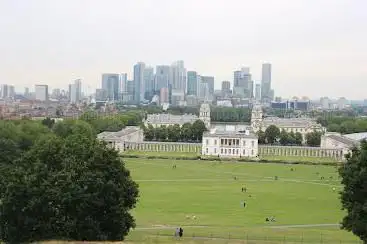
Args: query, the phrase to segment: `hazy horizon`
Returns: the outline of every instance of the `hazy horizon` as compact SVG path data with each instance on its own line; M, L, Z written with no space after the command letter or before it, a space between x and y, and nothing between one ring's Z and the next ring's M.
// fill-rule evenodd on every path
M344 96L349 99L362 99L367 98L364 91L367 87L367 17L365 13L367 2L362 0L277 0L260 0L256 1L240 0L187 0L183 1L169 0L135 0L131 1L119 0L70 0L58 1L36 0L0 0L0 84L13 84L17 91L23 91L24 87L34 88L34 84L47 84L53 88L66 88L74 79L83 78L84 91L88 86L92 89L101 87L101 73L128 73L128 79L132 79L133 65L140 60L153 67L162 64L170 64L177 60L184 60L187 70L193 70L202 75L214 76L217 90L223 80L229 80L233 86L233 71L248 66L256 83L261 81L261 64L269 61L272 65L272 85L276 96L286 97L297 96L307 96L313 98L324 96L335 98Z

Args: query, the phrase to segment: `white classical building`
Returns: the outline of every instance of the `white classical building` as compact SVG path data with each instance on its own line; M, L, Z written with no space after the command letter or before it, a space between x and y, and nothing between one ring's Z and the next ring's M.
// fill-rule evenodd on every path
M115 147L115 149L122 151L124 150L124 142L134 142L138 143L143 142L144 138L143 131L140 127L136 126L128 126L126 127L120 131L116 132L108 132L106 131L101 133L97 135L98 140L102 140Z
M209 132L204 132L202 142L202 155L205 156L231 157L258 157L258 137L253 133L248 130L240 132L238 131L218 131L214 129Z
M323 149L340 149L343 151L343 155L349 153L351 149L355 146L359 146L359 140L355 140L347 137L347 135L341 135L340 133L332 132L328 132L321 136L321 142L320 147Z
M148 114L146 119L143 122L145 126L152 125L153 127L168 126L177 124L181 126L186 123L193 123L197 120L202 120L208 129L210 128L210 121L211 123L210 114L210 105L205 103L201 105L200 109L200 113L199 117L193 114L176 115L168 114Z
M325 128L324 128L314 120L309 118L283 118L271 117L263 118L263 114L261 106L255 104L252 110L251 121L251 126L255 132L261 131L265 131L270 125L274 125L278 127L281 131L284 130L287 132L292 132L296 133L298 132L302 134L304 140L307 133L314 132L314 131L325 132Z

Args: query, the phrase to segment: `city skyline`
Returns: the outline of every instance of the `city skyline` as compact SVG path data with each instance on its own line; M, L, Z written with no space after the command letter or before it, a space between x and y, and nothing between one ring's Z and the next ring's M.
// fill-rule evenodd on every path
M184 60L186 71L196 71L203 76L215 76L215 89L220 89L221 82L227 80L233 82L233 71L249 66L255 83L261 82L261 64L269 61L272 65L272 87L275 91L275 96L287 97L296 96L308 96L312 98L327 97L347 97L351 99L366 99L364 91L367 86L367 48L364 44L367 40L367 35L362 30L367 28L367 18L364 12L367 2L342 0L308 1L282 0L275 2L270 0L254 1L235 0L221 1L208 1L210 0L176 2L160 0L153 2L145 0L127 1L106 1L109 3L93 0L88 2L87 11L83 2L66 0L54 3L43 0L26 1L15 0L0 2L0 31L2 38L0 62L0 84L14 85L17 92L23 92L25 87L33 88L34 84L47 84L51 88L66 88L73 80L81 78L84 86L90 86L90 91L100 87L100 78L102 73L127 73L130 81L133 77L132 66L141 60L148 65L169 65L175 60ZM244 15L242 9L251 9ZM120 9L125 9L122 15Z

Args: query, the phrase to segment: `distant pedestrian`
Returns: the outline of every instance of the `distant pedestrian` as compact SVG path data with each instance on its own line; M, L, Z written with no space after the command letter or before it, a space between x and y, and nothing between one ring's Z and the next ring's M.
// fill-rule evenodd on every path
M175 237L179 237L180 228L176 228L175 231Z
M179 236L182 237L183 235L183 230L180 226L179 231Z
M246 202L244 200L243 205L244 209L246 206Z

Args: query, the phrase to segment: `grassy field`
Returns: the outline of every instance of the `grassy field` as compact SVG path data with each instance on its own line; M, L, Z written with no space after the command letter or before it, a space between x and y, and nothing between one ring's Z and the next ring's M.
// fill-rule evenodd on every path
M341 210L338 192L340 188L337 169L331 166L320 166L244 163L226 163L203 161L179 161L156 159L129 159L124 160L134 179L139 183L141 196L137 208L133 211L137 224L137 228L131 232L127 239L127 243L258 243L362 243L350 233L339 229L338 224L344 214ZM173 237L174 229L181 225L184 229L184 239L178 241ZM267 223L264 218L274 216L277 222ZM248 188L246 193L241 192L242 187ZM243 204L244 200L247 204L244 209ZM173 169L174 164L177 168Z
M151 156L178 157L191 157L200 156L200 152L196 153L190 152L178 152L174 151L170 152L141 151L134 151L130 150L123 153L123 154L128 155L139 156L146 157ZM335 159L322 157L310 157L290 156L265 156L260 158L260 159L271 160L288 161L307 162L336 162Z

